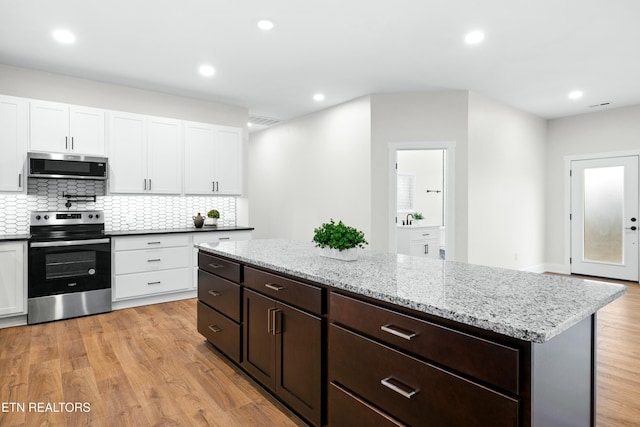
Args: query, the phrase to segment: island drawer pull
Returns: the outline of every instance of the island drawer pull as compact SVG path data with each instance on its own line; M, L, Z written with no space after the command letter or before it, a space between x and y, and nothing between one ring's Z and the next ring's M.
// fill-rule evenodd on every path
M285 289L285 288L286 287L282 286L276 284L268 283L264 285L266 287L273 290L278 291Z
M387 377L379 382L386 387L408 399L415 395L418 391L413 389L392 377Z
M221 264L209 263L208 266L214 269L222 268L225 266Z
M221 295L220 292L215 291L213 290L209 290L208 293L213 296L216 297L220 296Z
M222 332L223 330L221 328L216 325L209 325L208 328L215 333Z
M147 260L147 262L159 262L162 260L160 259L151 259Z
M391 324L387 324L380 327L381 330L404 339L409 340L417 336L417 333L414 333L409 331L401 330L400 328L396 327L395 327Z

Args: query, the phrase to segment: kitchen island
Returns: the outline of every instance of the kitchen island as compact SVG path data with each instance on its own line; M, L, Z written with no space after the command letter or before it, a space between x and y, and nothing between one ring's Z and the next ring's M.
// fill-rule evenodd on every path
M199 329L206 338L284 402L314 425L408 425L579 426L595 425L596 311L626 293L622 285L363 250L358 261L346 262L321 257L312 243L277 239L195 245L200 249L199 302ZM233 325L237 340L218 345L224 332L215 319L229 320L211 296L212 277L234 283L237 303ZM270 360L259 360L258 355L266 348ZM318 390L307 390L300 384L313 384Z

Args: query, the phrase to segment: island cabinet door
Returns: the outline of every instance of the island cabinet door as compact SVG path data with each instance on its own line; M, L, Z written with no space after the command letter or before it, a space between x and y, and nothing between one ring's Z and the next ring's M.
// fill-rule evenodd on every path
M276 301L246 289L244 293L244 356L242 364L246 371L270 390L275 391L275 341L273 333L273 315L276 305Z

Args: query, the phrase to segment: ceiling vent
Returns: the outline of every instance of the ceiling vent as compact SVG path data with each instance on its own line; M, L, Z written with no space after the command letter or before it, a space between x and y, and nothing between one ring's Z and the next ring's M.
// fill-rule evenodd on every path
M269 127L272 126L282 123L282 120L267 117L255 116L249 116L249 123L253 126Z

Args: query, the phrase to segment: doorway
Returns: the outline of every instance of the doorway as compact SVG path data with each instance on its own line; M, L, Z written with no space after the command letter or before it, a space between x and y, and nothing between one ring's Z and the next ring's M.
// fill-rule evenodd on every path
M450 260L455 259L455 225L454 216L455 186L454 182L455 172L455 142L411 142L409 143L389 143L389 179L388 240L389 251L393 253L412 253L410 247L416 246L428 256ZM408 218L415 227L419 221L419 226L437 230L437 241L431 242L430 237L426 237L421 241L402 250L403 245L398 246L398 235L404 235L407 230L399 229ZM422 214L423 219L416 221L416 213ZM434 245L439 248L434 256Z
M628 155L570 160L570 248L570 273L633 281L638 281L638 265L639 257L638 246L639 212L638 177L639 155Z

